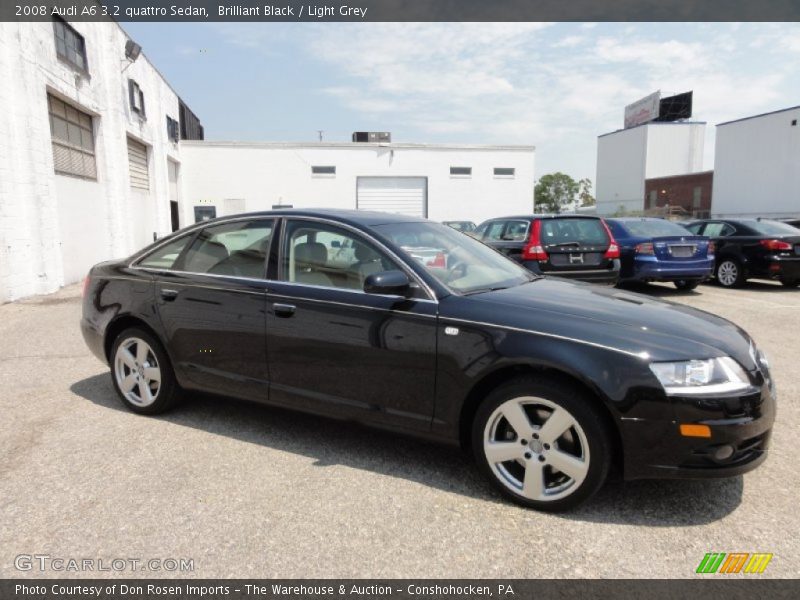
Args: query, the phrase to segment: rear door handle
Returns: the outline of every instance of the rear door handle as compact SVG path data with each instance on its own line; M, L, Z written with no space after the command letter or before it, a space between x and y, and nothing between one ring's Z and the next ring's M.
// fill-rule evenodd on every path
M160 292L161 297L166 301L173 301L177 297L179 293L177 290L169 289L161 289Z
M273 303L273 306L276 316L286 318L293 316L296 310L296 306L288 304L277 303Z

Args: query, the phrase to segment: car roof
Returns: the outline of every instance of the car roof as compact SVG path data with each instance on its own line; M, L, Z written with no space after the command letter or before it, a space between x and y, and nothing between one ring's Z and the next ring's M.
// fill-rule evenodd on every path
M495 217L487 220L487 221L506 220L520 219L521 220L528 219L532 220L537 219L572 218L583 218L600 219L600 217L595 215L565 214L551 214L538 214L518 215Z
M300 217L320 217L339 220L350 225L363 226L373 226L383 224L395 223L426 222L424 218L398 214L348 209L297 209L287 208L267 211L257 211L221 217L204 222L206 223L219 222L230 219L248 217L285 217L289 216Z
M651 221L666 222L676 223L679 224L678 222L673 221L669 221L665 219L657 217L610 217L606 219L621 222Z

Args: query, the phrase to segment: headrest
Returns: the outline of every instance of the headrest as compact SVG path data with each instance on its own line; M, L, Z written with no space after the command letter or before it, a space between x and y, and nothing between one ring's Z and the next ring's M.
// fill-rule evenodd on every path
M378 255L374 250L367 246L361 243L357 242L355 244L355 255L356 259L360 262L368 262L376 260L380 257Z
M295 259L297 263L301 263L308 266L324 266L327 262L327 249L325 245L318 242L312 243L304 243L298 244L295 248Z

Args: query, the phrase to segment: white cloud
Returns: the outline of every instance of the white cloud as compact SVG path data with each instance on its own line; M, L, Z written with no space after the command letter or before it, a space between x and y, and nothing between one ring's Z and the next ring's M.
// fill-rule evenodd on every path
M800 27L796 24L639 24L627 26L610 24L474 23L402 23L336 24L328 23L293 27L276 36L273 28L218 25L228 43L270 51L280 44L293 44L326 70L327 78L320 90L334 102L394 129L402 128L418 137L410 141L458 141L536 144L538 173L558 169L594 178L596 135L621 127L625 105L659 88L664 94L694 89L695 117L713 123L794 104L800 88L794 73L800 45ZM711 167L713 131L709 131L706 167Z

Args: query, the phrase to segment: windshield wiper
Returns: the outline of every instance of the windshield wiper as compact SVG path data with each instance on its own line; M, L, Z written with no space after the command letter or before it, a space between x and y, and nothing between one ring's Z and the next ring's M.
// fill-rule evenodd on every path
M508 289L509 286L498 286L494 287L481 288L462 293L462 295L467 296L476 294Z

